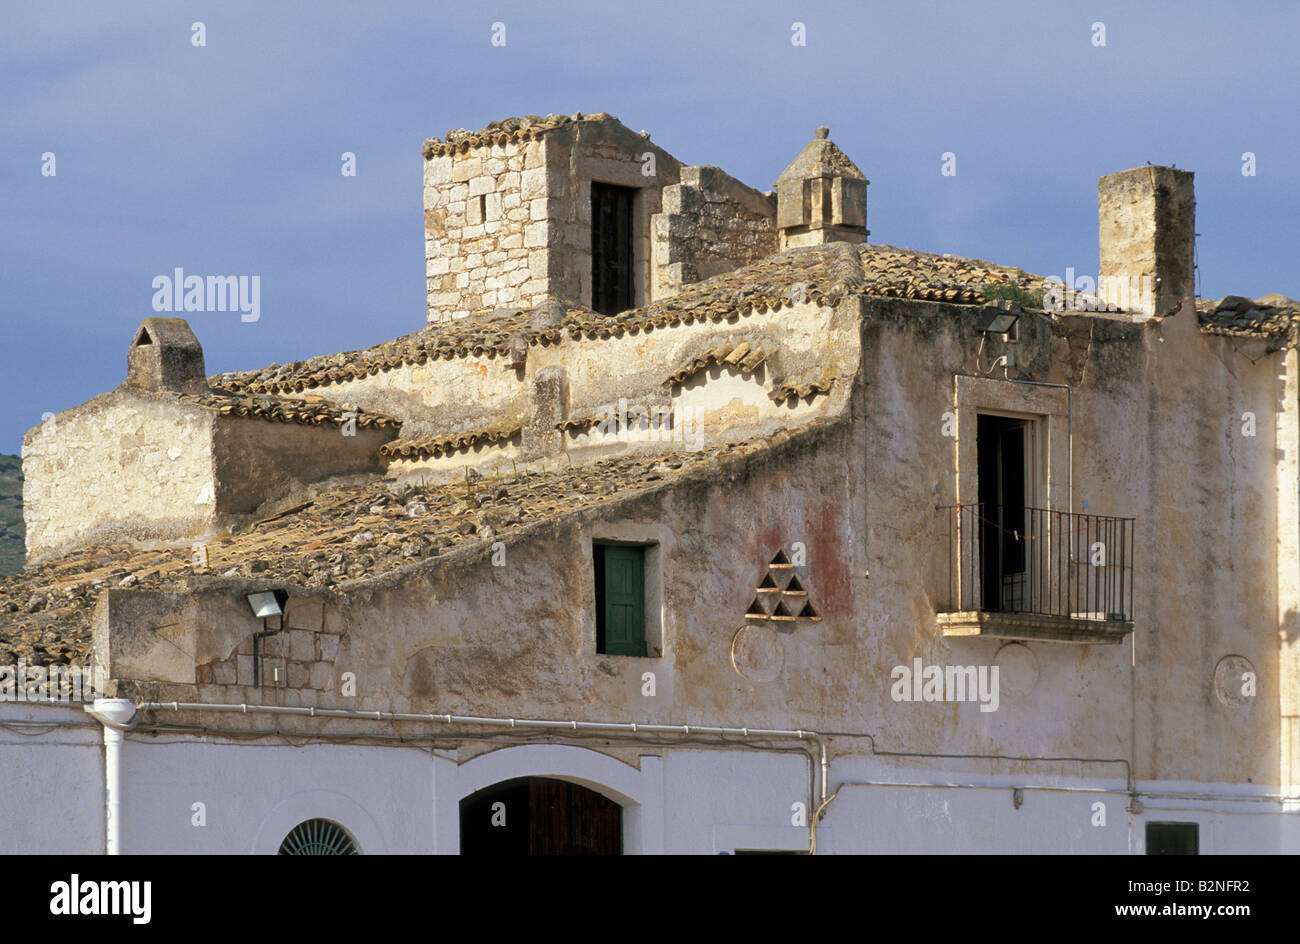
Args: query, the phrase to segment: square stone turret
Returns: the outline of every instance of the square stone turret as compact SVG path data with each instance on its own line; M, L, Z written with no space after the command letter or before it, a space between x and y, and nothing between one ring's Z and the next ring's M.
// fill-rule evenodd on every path
M828 137L828 127L818 127L816 136L778 178L774 186L777 197L777 225L780 236L780 249L817 245L839 241L865 243L870 232L866 227L866 189L869 182L849 158Z

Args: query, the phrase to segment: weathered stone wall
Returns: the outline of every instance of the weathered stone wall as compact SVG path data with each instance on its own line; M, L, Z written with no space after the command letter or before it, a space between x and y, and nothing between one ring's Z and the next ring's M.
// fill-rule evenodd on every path
M774 310L750 311L724 323L704 322L677 325L602 339L564 339L560 345L530 350L529 370L553 364L565 367L569 388L570 414L576 416L616 406L623 399L633 408L671 400L674 404L712 414L739 399L729 431L736 439L771 433L789 424L785 404L772 401L766 394L779 382L829 383L836 377L851 378L857 370L856 302L840 311L808 301ZM737 370L715 366L695 372L684 384L667 386L663 383L682 366L717 345L744 341L753 349L761 347L769 355L755 375L740 376ZM722 416L710 421L715 435L723 433Z
M60 414L27 432L24 441L24 513L29 563L37 563L88 543L120 543L198 536L210 526L215 510L211 412L168 395L121 388Z
M212 448L215 473L216 511L221 517L250 515L266 502L279 500L301 491L304 485L336 476L380 471L377 450L381 444L395 437L397 431L390 427L348 429L354 434L345 436L343 427L327 424L321 426L271 422L262 419L223 415L217 417L212 436Z
M186 541L241 524L263 504L287 497L308 484L339 475L380 472L377 447L397 434L393 427L356 427L354 436L345 436L338 425L316 426L229 415L172 396L124 386L55 417L28 432L24 447L24 510L30 562L38 563L83 545Z
M547 263L540 227L546 217L533 214L545 211L546 175L542 139L481 147L466 154L436 156L426 160L424 172L424 203L428 312L428 321L448 320L512 304L526 304L525 300L546 292Z
M114 589L105 594L95 614L95 661L118 679L145 679L157 683L196 685L206 694L263 696L280 697L279 704L316 704L300 695L303 690L340 692L342 683L334 669L345 627L339 603L328 598L296 591L287 602L282 631L259 640L263 688L254 688L254 633L263 632L263 622L253 616L244 596L245 590L262 589L261 585L213 577L211 589L187 596ZM269 629L276 630L277 619L270 619Z
M352 380L317 388L312 392L336 404L354 405L401 419L403 437L441 434L493 425L505 417L523 415L529 408L530 390L523 371L507 367L503 357L471 356L462 358L430 360L423 364L408 364Z
M762 194L734 179L717 167L683 167L680 183L663 188L662 213L653 216L653 234L655 274L653 293L655 299L672 296L684 286L755 262L777 251L776 210L775 196Z

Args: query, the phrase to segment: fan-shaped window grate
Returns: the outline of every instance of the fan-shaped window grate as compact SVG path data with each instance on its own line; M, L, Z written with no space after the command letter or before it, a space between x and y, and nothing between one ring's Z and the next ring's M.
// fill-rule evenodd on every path
M355 843L343 828L334 822L323 819L312 819L299 824L286 836L279 850L279 855L358 855L359 851Z

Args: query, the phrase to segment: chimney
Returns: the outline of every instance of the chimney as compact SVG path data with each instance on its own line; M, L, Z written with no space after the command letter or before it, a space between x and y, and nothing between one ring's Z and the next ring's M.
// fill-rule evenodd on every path
M1100 256L1098 294L1142 320L1175 314L1186 300L1194 298L1194 192L1192 171L1150 165L1103 176L1099 182L1099 234Z
M200 344L185 320L180 318L147 318L140 325L128 351L128 366L127 385L148 390L181 393L206 393L208 389L203 352Z
M866 227L866 189L869 182L848 157L829 139L827 127L818 127L815 138L781 174L774 186L777 196L777 224L781 249L841 241L865 243L869 232Z

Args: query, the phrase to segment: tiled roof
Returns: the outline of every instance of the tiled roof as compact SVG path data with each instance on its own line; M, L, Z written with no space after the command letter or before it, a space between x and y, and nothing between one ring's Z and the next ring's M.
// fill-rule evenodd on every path
M207 407L221 414L243 416L281 422L290 422L308 425L341 425L352 418L358 427L400 427L400 421L384 414L362 409L349 410L345 407L331 403L316 395L297 397L241 394L215 389L206 394L178 394L180 399Z
M554 113L543 118L536 115L509 118L491 122L486 128L476 131L461 129L450 129L442 139L434 137L425 140L422 153L426 159L447 154L466 153L474 148L533 140L556 128L581 120L601 120L613 117L602 113L583 115L579 113L571 117Z
M558 328L530 328L530 309L505 309L493 318L468 318L432 324L417 332L361 350L319 356L283 365L273 364L260 370L224 373L209 378L210 385L239 393L295 393L376 374L408 364L421 364L433 360L478 356L503 357L513 364L517 355L516 346L521 338L527 343L543 344L556 342L561 336ZM592 313L574 307L568 312L571 318L580 319Z
M691 474L713 475L717 463L761 452L793 436L782 432L768 440L729 444L660 457L622 457L538 473L492 479L470 476L469 480L440 485L400 485L374 477L363 483L343 485L321 492L304 505L268 517L235 534L213 539L207 546L207 567L196 567L188 547L154 550L107 547L84 548L26 572L0 580L0 666L25 658L29 664L82 664L90 660L92 613L102 590L119 587L183 592L216 577L251 577L325 590L355 582L378 579L401 567L446 554L479 541L490 541L535 523L664 486Z
M768 355L762 346L745 341L738 342L725 342L690 359L675 371L663 382L663 386L668 387L679 384L697 372L714 364L733 367L745 373L752 373L765 361Z
M461 432L440 436L431 436L393 440L379 447L380 455L389 458L412 458L435 457L481 443L493 443L506 441L520 434L522 424L514 423L482 429Z
M1240 296L1226 296L1218 300L1198 299L1196 305L1202 332L1217 335L1268 338L1290 345L1295 345L1300 324L1300 302L1282 295L1270 294L1254 300Z
M986 299L985 286L1013 287L1030 294L1043 288L1046 279L1018 268L1003 266L981 260L902 249L883 244L862 244L858 249L866 283L864 289L865 294L962 303L983 303Z
M370 348L266 367L261 370L219 374L208 379L212 385L234 392L292 394L430 360L488 356L504 358L502 368L519 363L519 345L545 345L558 342L562 337L596 339L616 337L678 325L724 321L756 311L779 310L804 300L831 306L850 293L974 304L985 302L984 286L1014 286L1029 292L1041 288L1044 280L1018 269L985 262L878 245L835 244L786 250L739 269L688 285L677 295L609 317L570 302L559 324L539 323L531 309L505 308L492 315L435 323L415 333Z
M680 294L609 317L570 303L560 324L538 324L532 309L504 309L487 318L468 318L432 324L420 331L367 349L317 357L255 371L220 374L208 379L212 385L237 394L293 394L428 360L486 356L503 359L503 368L518 364L520 346L556 344L562 337L595 339L616 337L682 324L725 321L754 311L778 310L803 298L819 304L834 304L848 293L964 304L984 304L991 291L1014 290L1030 295L1043 289L1048 280L1026 271L981 260L922 252L879 244L862 244L846 250L845 243L788 250L750 265L686 287ZM1288 330L1300 311L1300 304L1276 295L1249 303L1250 310L1214 310L1215 303L1198 303L1205 331L1218 334L1273 335Z
M274 364L260 370L219 374L209 378L210 385L239 393L295 393L431 360L477 356L502 357L517 364L517 344L544 345L558 342L566 332L570 338L609 338L683 324L723 321L734 315L793 305L798 295L819 303L832 304L850 290L844 276L861 278L857 266L846 272L842 256L837 267L834 247L809 247L778 254L749 266L692 285L679 294L648 306L609 317L569 303L560 325L536 326L532 309L506 308L487 318L468 318L431 324L420 331L367 349L312 358L283 365Z
M294 394L429 360L487 356L502 359L502 369L519 365L522 347L555 344L564 337L593 339L610 338L684 324L726 321L755 312L791 306L801 298L820 304L834 304L847 294L925 300L961 304L984 304L992 294L1008 292L1032 296L1048 284L1044 277L982 260L928 253L880 244L835 244L787 250L742 268L690 285L677 295L609 317L571 303L564 306L560 323L539 321L534 309L506 308L489 317L460 319L432 324L418 332L368 348L249 371L214 375L208 382L236 394ZM1300 303L1274 295L1254 302L1234 297L1236 307L1218 309L1214 302L1197 303L1206 333L1275 337L1300 320Z

